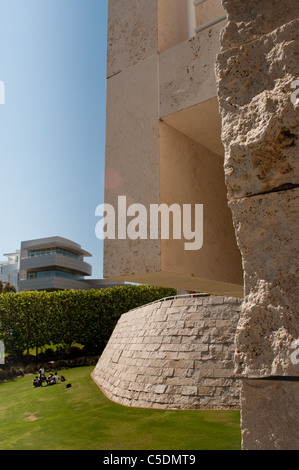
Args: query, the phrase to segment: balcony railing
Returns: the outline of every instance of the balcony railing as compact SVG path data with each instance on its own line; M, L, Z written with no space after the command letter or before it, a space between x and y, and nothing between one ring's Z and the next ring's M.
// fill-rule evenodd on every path
M213 19L201 25L197 25L196 11L196 7L210 0L187 0L188 2L188 28L189 40L193 37L198 33L217 24L226 19L228 15L224 14Z

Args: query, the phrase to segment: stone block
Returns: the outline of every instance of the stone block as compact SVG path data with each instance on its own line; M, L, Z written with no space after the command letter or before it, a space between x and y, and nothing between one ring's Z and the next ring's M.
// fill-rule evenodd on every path
M107 76L110 77L116 74L126 68L139 63L157 52L158 42L157 15L157 3L146 0L130 0L129 5L121 0L110 0L108 13L109 17L107 57Z
M230 204L236 221L238 242L243 256L246 269L245 280L245 291L246 295L237 332L237 372L251 376L280 375L298 375L298 366L292 364L291 357L292 352L291 347L293 341L299 338L299 324L297 312L299 300L298 285L299 275L298 271L299 195L299 189L294 189L243 199ZM254 218L248 215L254 213Z
M214 377L233 377L234 375L234 373L232 369L225 369L219 368L221 369L215 369L214 372Z
M299 169L297 155L299 133L298 110L291 100L292 89L290 84L299 78L299 40L298 36L299 18L233 52L229 50L219 55L217 60L218 90L223 121L222 138L225 149L225 173L229 199L233 199L268 192L298 184L299 176Z
M190 396L197 395L198 391L198 390L196 386L183 386L181 392L183 396L185 395Z
M167 50L160 54L160 101L161 103L160 116L164 117L178 111L215 97L216 93L216 84L214 70L214 58L220 49L219 42L219 36L222 25L218 25L209 31L205 31L200 35L195 36L191 41L185 41L173 48Z
M222 2L229 16L229 22L222 32L221 43L221 50L225 50L240 47L244 44L255 40L292 21L294 18L299 17L299 4L291 0L286 0L275 2L272 0L251 0L249 8L247 2L240 2L228 0Z
M243 450L298 450L299 446L298 412L299 408L299 382L290 382L259 380L246 380L243 384L241 393L242 405L242 438Z
M214 396L215 392L215 387L210 386L206 386L200 385L198 387L198 395L206 397L209 397Z

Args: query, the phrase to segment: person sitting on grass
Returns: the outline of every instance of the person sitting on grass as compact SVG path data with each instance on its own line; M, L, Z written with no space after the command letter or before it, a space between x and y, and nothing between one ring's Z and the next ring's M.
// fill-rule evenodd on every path
M55 383L54 377L52 373L50 373L47 379L47 385L54 385Z
M54 378L55 384L58 384L59 378L57 372L55 372Z
M41 386L41 383L38 377L37 375L33 381L33 386L36 388Z

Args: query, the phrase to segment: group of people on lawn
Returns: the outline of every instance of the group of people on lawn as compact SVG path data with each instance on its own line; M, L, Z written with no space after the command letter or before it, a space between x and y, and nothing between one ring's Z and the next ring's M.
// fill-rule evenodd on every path
M51 372L47 378L45 374L43 367L39 371L39 375L34 378L33 382L33 386L36 387L42 387L44 382L48 385L52 385L57 384L60 382L58 381L64 382L66 377L62 376L58 377L58 375L56 371L55 374L52 373Z

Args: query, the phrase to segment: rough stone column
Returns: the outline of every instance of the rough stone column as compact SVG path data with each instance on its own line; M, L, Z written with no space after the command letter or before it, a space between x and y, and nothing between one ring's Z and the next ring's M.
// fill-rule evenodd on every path
M244 379L242 389L242 427L243 449L299 449L299 381L298 345L294 342L299 339L298 290L299 180L299 100L294 93L295 81L299 79L299 3L292 0L224 0L223 4L228 14L228 24L221 35L221 51L217 60L218 95L222 118L222 138L225 148L225 173L229 203L233 216L238 244L242 254L245 284L245 298L237 331L236 373Z

